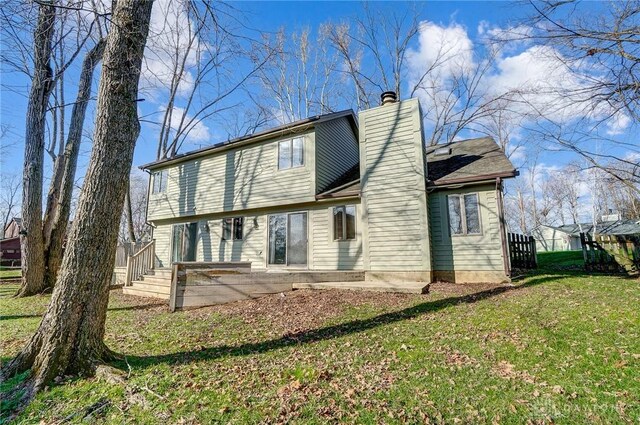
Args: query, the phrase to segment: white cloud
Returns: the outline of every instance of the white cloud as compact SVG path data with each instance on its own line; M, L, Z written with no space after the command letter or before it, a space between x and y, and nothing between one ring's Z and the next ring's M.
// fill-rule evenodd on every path
M201 40L192 33L193 24L189 21L189 17L186 11L189 3L185 0L156 0L152 12L148 39L145 51L141 79L143 88L151 92L155 90L167 90L171 85L175 72L184 66L178 87L178 95L185 95L193 88L194 77L189 69L196 65L198 61L196 52L201 46Z
M526 158L526 146L520 145L508 144L506 148L507 154L512 163L522 163Z
M628 115L621 112L618 112L611 117L607 122L607 134L612 136L622 134L632 123L631 119Z
M527 36L532 28L525 26L503 28L490 26L489 22L481 21L476 31L482 36L494 40L514 35L520 39L501 51L492 67L483 75L477 91L496 97L508 94L512 101L508 107L514 116L518 115L535 117L541 114L554 123L563 124L585 118L594 122L606 119L606 130L609 135L622 134L633 122L625 113L613 113L610 107L583 93L589 91L593 75L600 71L592 64L583 63L569 63L557 50L548 46L532 45ZM407 55L409 82L410 88L419 83L421 88L416 91L425 111L430 122L435 122L439 108L461 110L464 99L451 96L454 78L474 70L479 64L475 52L485 47L475 46L465 27L454 22L444 26L426 21L421 23L417 48L409 50Z
M201 121L195 120L191 125L187 125L193 117L188 114L185 115L185 108L174 107L171 115L170 124L171 132L175 134L175 132L181 129L187 128L187 134L185 141L189 143L201 143L205 142L210 143L212 136L209 127ZM163 115L164 113L164 107L158 110Z
M489 22L485 20L481 20L478 25L477 30L478 34L480 35L484 35L490 27Z
M419 45L417 50L410 49L407 55L409 67L414 80L421 77L426 71L431 69L431 73L436 74L439 79L447 78L473 66L474 62L473 55L473 44L464 27L454 22L447 26L443 26L427 21L420 23L419 38Z

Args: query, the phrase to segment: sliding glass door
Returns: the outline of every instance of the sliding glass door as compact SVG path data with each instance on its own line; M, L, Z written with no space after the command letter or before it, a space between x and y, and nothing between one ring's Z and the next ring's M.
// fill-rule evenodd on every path
M300 213L278 214L269 216L269 250L268 263L271 265L282 265L307 266L307 212Z
M172 246L172 262L195 261L196 257L197 231L197 223L192 223L173 225Z

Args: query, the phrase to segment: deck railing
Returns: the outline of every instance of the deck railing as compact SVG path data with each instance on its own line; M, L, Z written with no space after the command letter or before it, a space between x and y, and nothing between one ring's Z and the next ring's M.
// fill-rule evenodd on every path
M153 240L147 244L134 254L128 256L126 269L125 286L130 286L133 280L137 280L147 272L154 269L155 257L155 240Z

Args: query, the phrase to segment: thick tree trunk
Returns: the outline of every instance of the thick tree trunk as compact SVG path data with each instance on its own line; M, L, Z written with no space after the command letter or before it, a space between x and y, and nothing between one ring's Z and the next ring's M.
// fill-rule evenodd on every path
M55 7L47 5L43 1L39 7L39 16L34 35L34 63L33 78L29 96L25 130L25 148L23 172L22 211L23 233L21 237L22 284L17 296L27 296L39 293L44 289L44 273L42 223L42 200L45 116L49 98L53 87L52 72L50 64L55 15Z
M121 210L124 200L135 144L140 128L137 116L137 94L141 63L148 30L152 1L118 0L112 15L112 27L107 39L98 96L93 150L79 201L77 213L70 232L66 250L50 304L36 333L22 351L2 369L1 376L5 378L31 368L31 374L25 385L27 397L40 390L58 375L92 374L109 353L103 341L110 280L112 275Z
M69 131L63 153L58 156L48 197L43 229L45 268L45 288L52 288L55 283L62 259L62 251L70 214L72 196L78 157L82 138L82 131L88 104L90 99L93 73L103 54L106 42L103 38L88 52L83 61L76 101L73 107Z

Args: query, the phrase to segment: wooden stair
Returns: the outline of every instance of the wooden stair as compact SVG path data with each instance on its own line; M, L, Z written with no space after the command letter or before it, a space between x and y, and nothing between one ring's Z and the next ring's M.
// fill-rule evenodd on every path
M157 269L151 270L137 280L132 280L131 286L123 286L123 294L145 297L149 297L169 300L172 274L172 269L168 268L163 269Z

